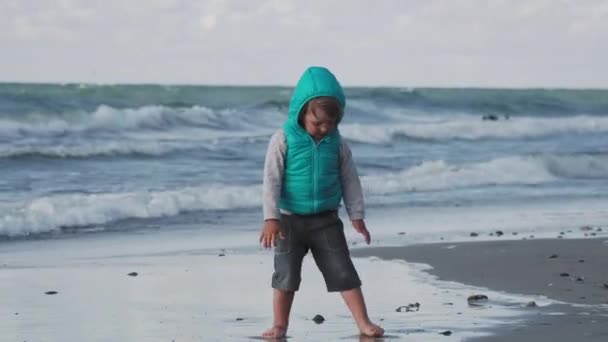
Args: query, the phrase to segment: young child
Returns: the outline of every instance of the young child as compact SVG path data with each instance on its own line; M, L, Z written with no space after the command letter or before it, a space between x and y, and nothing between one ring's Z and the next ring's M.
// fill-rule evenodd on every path
M325 280L328 291L341 293L356 322L361 334L368 336L382 336L385 330L370 321L360 286L361 282L351 260L338 210L342 197L354 229L363 235L368 245L371 238L364 221L364 204L361 186L349 146L342 140L337 127L344 113L345 99L341 85L328 69L320 67L310 67L302 75L293 93L286 123L271 137L265 161L263 194L264 214L264 226L259 240L266 249L275 246L274 266L275 270L272 277L274 322L272 327L262 334L263 338L280 338L286 335L292 303L301 281L301 267L303 258L310 248L317 265Z

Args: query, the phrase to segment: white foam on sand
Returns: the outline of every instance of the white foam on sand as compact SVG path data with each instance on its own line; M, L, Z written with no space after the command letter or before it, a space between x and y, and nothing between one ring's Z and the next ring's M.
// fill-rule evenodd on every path
M257 336L272 323L270 278L273 270L272 252L254 249L250 252L228 249L225 256L219 256L216 249L194 249L198 237L188 234L150 234L145 237L135 234L106 234L92 238L20 242L0 251L0 335L2 341L42 340L61 341L103 340L114 341L204 341L247 340L249 336ZM353 259L364 283L363 288L371 317L386 328L387 335L414 341L455 341L481 334L486 328L515 321L522 313L522 305L537 298L511 296L451 283L443 283L423 275L418 266L401 262L370 259ZM327 294L321 276L311 258L306 257L303 269L303 282L293 307L289 336L298 341L359 340L356 327L339 294ZM490 297L492 304L479 307L469 307L465 298L480 291ZM395 308L417 302L421 305L418 312L396 312ZM319 326L310 319L317 314L323 315L327 321ZM438 334L449 329L454 334L446 336ZM48 291L58 291L56 295L44 295ZM127 276L131 272L138 272L137 276Z
M566 201L530 201L510 205L506 204L453 207L427 207L385 208L378 210L369 210L366 221L367 225L372 233L376 243L384 245L404 245L417 243L493 240L540 238L557 238L563 232L563 238L582 238L587 237L607 235L606 222L608 222L608 200L601 198L596 199L570 199ZM588 232L581 228L585 226L595 227L593 232ZM479 233L475 238L470 236L472 232ZM495 234L499 229L503 233L501 236ZM595 231L596 227L605 227L600 231ZM354 232L347 231L347 235L354 236Z

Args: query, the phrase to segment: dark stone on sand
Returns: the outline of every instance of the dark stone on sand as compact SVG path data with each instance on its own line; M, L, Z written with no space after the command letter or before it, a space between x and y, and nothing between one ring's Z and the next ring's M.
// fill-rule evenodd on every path
M224 257L225 255L225 253L220 253L219 252L218 257Z
M564 273L560 273L560 277L569 277L570 276L569 273L563 272Z
M452 335L452 332L448 330L446 331L440 333L440 334L445 336L449 336Z
M594 236L598 235L594 232L593 232L589 235Z
M404 235L407 233L403 232L399 232L398 235Z
M505 234L500 230L498 230L497 232L496 230L496 235L500 237L501 236Z
M470 233L470 237L477 237L478 235L478 233L472 232Z
M584 231L589 231L593 229L591 226L583 226L579 228L581 229L579 230Z
M604 283L603 285L604 289L608 289L608 283Z
M498 121L498 116L491 114L487 115L483 115L482 117L482 120L487 121Z
M558 233L561 235L562 235L566 234L563 232Z
M599 226L596 230L596 231L601 232L602 230L601 226L600 228Z
M472 295L467 298L467 300L468 304L473 305L478 305L484 302L488 301L488 297L486 295L480 294L476 294L478 295Z
M560 235L556 237L559 239L562 239L564 237Z
M526 307L537 307L538 305L533 301L529 302L526 304Z
M417 303L411 303L406 306L401 306L395 309L396 312L412 312L419 311L420 307L420 303L416 302Z
M17 312L13 315L19 315L19 313Z
M135 277L138 276L138 273L136 272L135 272L128 273L128 277L129 276Z
M44 293L47 295L55 295L59 293L56 291L48 291Z
M576 280L578 282L583 282L584 281L584 277L577 277Z
M553 259L558 258L558 255L556 254L551 254L553 255L549 256L549 259Z
M513 232L512 235L518 235L518 232Z
M312 320L317 324L321 324L325 321L324 317L318 314L315 316L314 316Z
M494 236L494 233L489 233L489 236Z
M583 263L586 261L583 259L579 259L578 261L579 263Z
M239 321L243 321L244 319L240 317L238 317L234 320Z

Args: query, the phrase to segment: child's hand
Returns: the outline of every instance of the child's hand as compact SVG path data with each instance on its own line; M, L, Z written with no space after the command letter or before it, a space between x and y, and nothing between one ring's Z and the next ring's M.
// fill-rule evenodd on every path
M280 225L279 220L273 219L269 219L264 222L264 226L259 239L260 243L262 243L263 247L267 249L273 247L271 246L276 246L276 238L284 239L284 236L280 229Z
M371 237L369 232L366 227L366 225L363 219L359 219L357 220L352 220L352 224L355 230L364 236L365 242L369 245L371 241Z

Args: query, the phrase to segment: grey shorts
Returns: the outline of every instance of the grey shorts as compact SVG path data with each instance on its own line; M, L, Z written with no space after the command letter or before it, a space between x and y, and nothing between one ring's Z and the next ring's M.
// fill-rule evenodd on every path
M301 280L301 268L303 259L306 254L310 250L318 267L322 274L329 292L343 291L361 287L361 282L352 262L345 237L343 224L336 211L331 211L308 216L296 215L281 215L280 224L284 239L278 239L275 249L274 263L275 271L272 277L272 288L287 291L298 291Z

